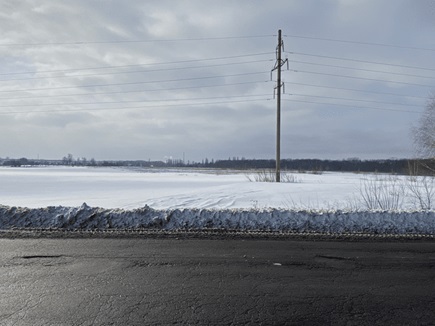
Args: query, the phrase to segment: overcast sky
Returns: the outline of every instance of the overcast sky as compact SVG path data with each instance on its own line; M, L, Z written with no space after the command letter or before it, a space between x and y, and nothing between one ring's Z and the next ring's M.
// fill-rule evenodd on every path
M164 1L30 0L13 1L0 1L0 157L54 158L60 159L70 153L77 157L103 159L141 159L162 160L167 157L199 161L204 158L225 159L229 157L275 158L276 104L274 93L276 74L269 73L274 66L278 29L282 29L284 47L283 58L289 59L289 71L285 65L282 76L286 92L282 95L281 158L401 158L414 156L411 129L417 122L429 96L435 89L435 0L277 0Z

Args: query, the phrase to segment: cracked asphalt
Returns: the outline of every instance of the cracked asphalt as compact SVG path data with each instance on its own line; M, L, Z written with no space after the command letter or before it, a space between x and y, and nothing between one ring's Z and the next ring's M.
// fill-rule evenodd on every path
M228 239L224 240L189 239L149 239L145 238L123 239L88 238L84 239L0 239L0 325L165 325L181 324L186 325L435 325L435 241L414 241L372 242Z

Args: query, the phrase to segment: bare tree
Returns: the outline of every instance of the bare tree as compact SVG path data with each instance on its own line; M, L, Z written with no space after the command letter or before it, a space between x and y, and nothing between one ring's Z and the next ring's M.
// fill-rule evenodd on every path
M425 110L419 120L419 125L415 128L413 128L414 140L416 145L417 153L419 157L424 158L435 159L435 92L430 98L426 106Z
M397 210L402 209L405 195L405 187L400 183L399 179L392 176L386 177L375 176L374 178L368 178L362 181L360 186L361 208L372 210Z
M411 199L415 208L425 210L430 210L434 208L435 194L435 178L432 174L428 175L427 173L427 169L422 173L420 171L421 163L418 162L408 163L409 176L407 178L407 185L408 195Z
M68 153L70 154L67 154L67 156L64 156L62 160L65 165L72 165L74 159L72 154Z

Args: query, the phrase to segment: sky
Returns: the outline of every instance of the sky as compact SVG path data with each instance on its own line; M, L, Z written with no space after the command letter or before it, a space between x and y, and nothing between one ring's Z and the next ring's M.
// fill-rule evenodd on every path
M278 30L282 29L283 43L282 59L289 62L282 67L283 93L281 97L281 158L360 159L405 158L415 156L412 133L435 87L435 0L429 0L224 0L218 1L190 0L168 1L27 0L17 1L0 1L0 157L60 159L68 154L99 160L164 160L168 158L191 160L240 158L275 159L277 102L275 66Z

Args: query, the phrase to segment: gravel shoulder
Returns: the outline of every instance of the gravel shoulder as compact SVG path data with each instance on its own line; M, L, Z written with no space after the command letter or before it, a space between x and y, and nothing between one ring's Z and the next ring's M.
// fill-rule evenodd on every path
M210 239L223 240L227 239L264 240L270 239L294 241L295 240L318 241L348 241L352 242L365 241L387 242L394 241L406 241L435 242L435 235L427 234L381 234L359 233L331 233L309 232L282 232L264 231L260 230L256 231L230 230L225 229L179 230L143 229L116 229L94 230L76 230L54 229L32 228L22 228L16 229L0 230L0 238L7 238L11 239L16 238L145 238L154 239L158 238L167 239Z

